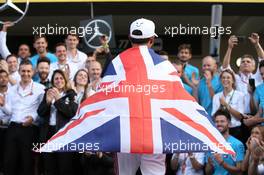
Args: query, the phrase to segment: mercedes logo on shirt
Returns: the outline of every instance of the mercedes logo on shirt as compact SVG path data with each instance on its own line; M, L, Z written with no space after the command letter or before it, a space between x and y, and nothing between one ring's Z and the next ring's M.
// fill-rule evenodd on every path
M100 19L96 19L91 21L84 27L87 28L92 28L93 30L93 31L90 35L86 35L84 38L85 43L91 48L95 49L101 47L100 41L100 37L102 37L104 35L108 36L108 43L111 40L112 36L112 31L111 26L105 21Z
M5 0L4 3L1 3L1 0L0 1L0 14L7 9L11 9L15 11L18 15L19 13L19 17L17 17L14 21L10 21L13 23L17 23L21 20L23 19L27 12L29 7L29 0L25 0L24 5L25 3L24 9L20 9L13 1L14 0ZM1 21L4 20L0 18L0 24L2 24L6 21ZM2 16L1 14L0 16Z

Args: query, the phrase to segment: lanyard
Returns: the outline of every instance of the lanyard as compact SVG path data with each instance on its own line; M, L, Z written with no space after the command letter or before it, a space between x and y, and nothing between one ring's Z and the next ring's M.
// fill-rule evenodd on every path
M233 90L231 97L228 102L228 104L229 106L233 98L235 90Z

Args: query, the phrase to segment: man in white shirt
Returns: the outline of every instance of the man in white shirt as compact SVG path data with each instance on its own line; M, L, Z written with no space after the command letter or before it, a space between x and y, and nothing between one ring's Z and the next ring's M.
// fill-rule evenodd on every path
M3 58L6 59L8 55L12 55L11 54L6 44L7 29L12 26L15 25L11 22L4 22L4 24L2 30L1 32L0 30L0 56L1 54ZM19 46L17 56L18 54L18 63L19 63L23 60L29 58L31 56L30 47L26 44L20 44Z
M1 141L0 146L0 172L3 172L3 164L4 158L4 147L6 134L7 126L9 122L10 116L8 112L3 107L3 105L6 100L6 96L8 88L8 72L2 69L0 71L0 137Z
M4 154L5 137L6 137L7 126L9 122L10 117L10 113L4 109L3 105L6 100L6 96L8 88L8 72L3 69L0 69L0 137L1 141L0 146L0 172L3 172L3 168Z
M89 53L88 52L87 57L85 64L85 68L88 72L89 70L89 68L91 64L92 63L96 61L96 57L94 53Z
M171 168L174 170L176 170L176 175L204 175L203 168L205 164L205 153L174 153L171 160Z
M89 72L89 78L90 82L88 88L89 90L88 91L92 90L96 91L99 84L100 84L101 80L102 68L101 64L97 61L93 61L93 63L92 61L89 67L88 74Z
M8 87L8 72L2 69L0 69L0 128L6 128L7 124L8 125L10 117L9 114L10 116L10 111L7 111L3 106L6 100Z
M246 54L241 57L241 63L239 68L239 72L235 75L236 81L236 89L241 92L245 94L245 108L244 113L248 114L254 112L250 109L252 109L252 105L254 105L254 100L251 92L251 95L248 90L249 83L249 79L251 78L255 79L255 86L260 85L262 80L261 80L259 71L257 71L254 75L253 73L255 69L255 63L254 58L250 55ZM228 46L223 62L222 69L231 69L230 64L231 54L234 47L239 44L238 42L238 38L234 35L229 38L228 42ZM255 48L259 58L259 60L264 59L264 52L259 42L259 35L256 33L252 33L249 39Z
M77 47L79 43L79 39L77 35L73 34L68 34L66 37L65 41L67 48L67 52L68 64L70 64L76 66L77 70L74 71L77 71L72 73L75 74L80 69L85 68L85 64L87 57L87 55L83 52L77 49Z
M21 81L15 85L10 88L7 95L7 99L3 105L5 109L11 113L10 123L8 127L6 139L5 156L5 175L15 175L19 174L26 175L33 175L33 158L32 151L33 145L34 131L33 123L35 123L37 119L37 109L43 97L44 91L44 86L38 83L32 81L33 72L33 68L32 63L28 60L24 60L26 61L22 61L19 67L19 73L21 77ZM21 168L16 168L19 167L18 162Z
M62 70L65 74L69 80L73 80L75 74L78 70L77 66L73 64L68 62L67 57L67 52L66 45L63 43L57 43L55 47L55 54L58 59L58 62L54 63L51 64L50 67L49 79L51 79L53 72L58 69Z
M7 56L6 60L8 65L9 77L9 82L12 87L14 85L21 80L20 76L18 72L18 57L17 59L16 55L12 55L14 54Z

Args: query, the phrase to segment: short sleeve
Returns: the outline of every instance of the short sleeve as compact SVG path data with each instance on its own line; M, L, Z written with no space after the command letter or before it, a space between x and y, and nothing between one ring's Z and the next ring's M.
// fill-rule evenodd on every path
M236 145L236 148L235 146L234 150L236 153L236 160L234 161L239 162L243 161L245 152L245 150L244 146L240 141L238 145Z

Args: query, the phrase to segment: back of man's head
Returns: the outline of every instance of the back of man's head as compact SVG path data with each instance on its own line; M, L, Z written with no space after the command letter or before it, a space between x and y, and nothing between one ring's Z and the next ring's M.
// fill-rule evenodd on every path
M157 37L157 35L155 32L155 25L153 21L147 19L141 18L140 18L131 23L130 28L130 33L129 37L132 44L143 45L149 44L151 45L153 44L154 40L154 37ZM151 43L148 42L153 42Z

